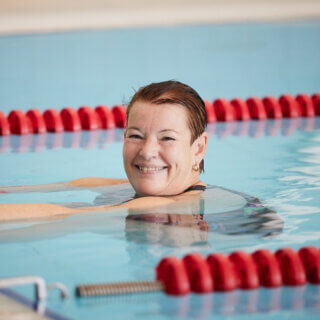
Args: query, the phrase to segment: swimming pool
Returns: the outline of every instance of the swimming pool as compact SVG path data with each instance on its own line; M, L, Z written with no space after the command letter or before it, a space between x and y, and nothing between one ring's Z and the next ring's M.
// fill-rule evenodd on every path
M226 234L220 230L210 230L207 242L177 246L163 243L161 235L167 235L169 225L148 230L139 227L135 235L126 226L125 212L114 215L94 214L69 217L61 220L40 222L35 226L30 222L2 224L0 234L0 275L4 277L32 274L40 275L49 282L58 281L65 283L71 292L80 283L154 279L154 268L161 258L168 255L182 256L191 252L201 252L204 256L215 251L229 253L240 248L251 252L259 248L277 249L286 246L297 249L303 246L320 244L319 223L320 202L319 197L319 118L290 119L209 124L210 138L203 180L208 183L248 193L260 198L265 206L273 208L284 221L284 231L273 237L262 237L258 234ZM191 30L203 45L209 36L217 35L215 43L220 42L220 54L213 45L206 51L186 50L182 63L169 65L179 78L199 88L204 98L211 99L217 95L229 97L238 95L242 96L306 92L315 93L319 87L319 62L316 58L320 43L315 38L320 24L308 22L289 26L280 24L241 26L207 26L180 28L176 30L184 45ZM192 294L181 298L168 297L161 293L94 299L71 298L63 302L52 292L47 305L49 309L67 318L77 319L128 318L158 319L189 318L221 318L228 316L239 319L251 315L256 318L272 317L277 318L317 318L319 314L319 286L308 285L294 288L263 289L201 295ZM1 185L23 185L66 181L84 176L125 177L121 162L122 129L103 131L0 137L0 149ZM118 103L121 86L137 85L150 79L148 72L156 72L153 79L174 76L166 69L161 73L163 62L134 79L134 69L128 69L130 76L125 78L126 65L122 65L115 81L116 90L111 86L106 96L96 89L95 94L85 94L80 81L72 87L72 76L59 69L65 76L72 92L77 92L77 96L64 91L57 95L60 83L50 82L42 89L37 77L32 82L39 95L26 87L20 88L24 94L13 94L14 84L2 95L6 112L14 106L33 106L44 103L59 107L70 103L76 106L86 103L97 104L101 102ZM92 202L98 194L92 191L81 190L55 193L31 193L1 194L0 203L15 202ZM1 37L0 44L8 44L23 47L23 43L33 42L41 52L48 43L64 44L69 40L81 42L78 34L26 37ZM222 36L231 35L232 31L253 36L246 43L256 50L229 53L229 63L234 57L237 61L222 68L218 63L230 50ZM125 37L129 42L131 31L85 33L88 41L101 45L101 39L114 43L116 37L112 33L120 34L119 47ZM298 42L294 36L299 38L310 50L294 50L289 54L291 61L284 59L284 50L274 51L281 39L294 46ZM94 81L100 82L103 72L90 63L82 69L89 70L87 88L93 88L94 70L99 74ZM27 80L28 64L25 60L20 66L20 84ZM16 286L15 291L32 300L33 290ZM0 83L9 78L11 64L7 64ZM165 28L152 30L164 38L170 32ZM140 41L151 35L151 31L141 29ZM6 61L19 63L18 57L12 58L7 50ZM175 50L169 60L176 61L179 55ZM191 70L180 69L185 62L189 62ZM44 66L37 65L40 80ZM211 61L209 53L217 54L217 60ZM249 74L245 83L241 80L246 70ZM213 78L211 69L216 71L220 78ZM115 67L110 67L110 74L116 74ZM262 40L258 35L264 32L267 36ZM301 65L308 58L311 65ZM57 65L47 68L52 73ZM266 76L255 81L260 73ZM29 48L30 59L35 52ZM281 33L293 38L281 38ZM103 78L104 84L113 80ZM257 53L264 51L264 59ZM205 73L194 73L197 68ZM115 50L113 59L121 50ZM67 55L75 51L67 49ZM272 37L276 29L278 36ZM292 62L299 63L293 68ZM61 61L61 57L53 61Z

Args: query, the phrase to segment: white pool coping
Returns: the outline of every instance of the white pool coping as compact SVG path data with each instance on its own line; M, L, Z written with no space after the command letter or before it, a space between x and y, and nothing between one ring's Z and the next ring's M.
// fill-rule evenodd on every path
M0 293L0 319L13 320L21 319L28 320L40 320L49 319L47 317L36 312L24 305Z
M263 22L291 20L320 19L320 0L315 0L211 0L200 0L196 1L184 0L163 0L159 1L135 0L93 0L89 1L83 0L56 1L44 0L30 0L26 1L14 0L1 0L0 5L0 35L60 32L82 30L92 30L139 27L185 25L213 23L258 22Z

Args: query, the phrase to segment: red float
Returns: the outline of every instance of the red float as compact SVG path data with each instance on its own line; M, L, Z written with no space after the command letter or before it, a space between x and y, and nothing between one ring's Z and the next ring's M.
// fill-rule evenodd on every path
M8 120L4 113L0 111L0 136L5 136L10 135L10 128Z
M88 106L83 106L77 111L72 108L64 108L60 113L56 110L52 109L46 110L42 116L38 109L29 110L26 114L19 110L13 110L6 119L3 113L0 117L0 135L7 135L11 133L18 134L52 132L71 131L103 129L109 129L117 127L124 128L126 125L126 108L122 105L116 105L110 110L106 105L100 105L93 109ZM210 123L217 121L232 121L237 120L244 121L252 119L265 120L266 118L279 119L283 117L292 118L303 116L304 117L312 117L316 115L320 115L320 94L318 93L311 97L305 94L300 94L295 98L288 94L280 96L279 100L271 96L266 97L262 99L255 97L249 98L245 101L239 98L228 101L222 98L216 100L212 103L206 100L204 101L207 115L207 122Z
M126 108L122 105L117 105L112 108L112 112L114 116L116 126L120 128L125 128L126 124Z
M10 128L11 133L14 134L20 135L32 133L32 126L30 121L26 116L21 110L14 110L10 112L8 116L8 120Z
M260 120L265 120L267 117L266 111L263 103L261 99L256 97L251 97L247 99L246 102L247 103L251 118L253 119Z
M114 116L112 112L107 106L102 105L95 107L95 111L99 118L101 122L101 128L104 129L112 129L116 127L115 122Z
M206 100L204 100L206 112L207 114L207 123L217 122L217 118L213 107L213 104Z
M213 102L213 108L217 117L217 120L220 121L226 121L224 122L232 121L236 120L236 116L235 111L233 107L230 103L230 102L225 99L221 98L222 99L218 99Z
M89 106L83 106L78 109L78 112L81 124L82 129L87 130L95 130L100 128L101 127L101 123L100 119L94 110Z
M188 277L187 272L182 261L174 257L167 257L162 259L156 268L156 279L163 282L165 287L165 293L172 295L182 295L190 293L190 285Z
M203 293L212 292L214 288L214 284L209 267L205 259L199 254L189 254L183 258L183 262L188 275L191 288L192 291L198 293Z
M60 113L62 121L64 128L65 131L71 131L73 132L82 130L81 129L81 125L79 116L76 110L70 107L69 107L62 109Z
M44 133L48 130L46 130L46 125L42 114L41 114L40 110L36 109L30 109L26 114L26 115L29 119L32 125L32 133L38 133L36 134Z
M292 118L299 117L300 113L299 108L299 106L297 102L292 96L287 94L288 95L282 95L279 99L279 101L281 108L283 116L284 117L288 118Z
M312 99L311 98L311 97L306 94L299 94L298 96L297 94L296 100L299 106L300 116L307 117L314 117L315 115L315 111Z
M158 283L154 283L156 286L155 290L164 290L167 294L176 295L184 295L191 291L199 293L207 293L213 291L223 291L232 290L237 288L250 289L256 289L260 284L267 287L277 287L283 284L290 285L297 285L306 284L306 274L309 282L315 284L320 283L320 252L318 248L310 246L302 248L297 252L290 248L279 249L275 254L266 249L258 250L251 255L245 252L241 251L234 252L228 256L220 253L211 254L205 260L202 255L196 253L187 255L181 260L174 257L166 257L161 260L156 268L156 280L163 283L162 289ZM137 284L131 283L124 283L88 285L83 285L76 287L79 296L105 295L114 294L114 292L110 292L110 288L121 288L121 293L133 293L132 289L137 285L135 292L140 292L149 291L148 287L144 289L139 282ZM255 291L248 295L248 310L254 310L256 303L255 299L259 291ZM293 302L298 301L302 298L298 295ZM212 306L211 297L208 305ZM286 294L290 294L290 291L285 291ZM303 293L300 289L298 292Z
M264 249L258 250L252 254L253 259L257 265L260 283L262 286L269 287L277 287L282 285L282 277L280 268L277 260L275 256L271 251Z
M259 285L259 279L257 269L254 261L252 257L252 256L245 252L241 251L239 251L232 253L229 257L229 259L233 262L235 270L237 274L239 283L239 287L243 289L253 289L258 287Z
M287 285L291 285L294 286L298 285L302 285L306 283L306 276L303 264L297 252L290 248L279 249L275 254L277 259L279 263L282 275L283 283Z
M56 132L54 133L62 132L64 129L60 113L57 110L53 109L47 109L43 114L43 116L47 131L50 132Z
M313 95L312 96L312 100L315 112L316 115L320 116L320 94L315 94Z
M267 117L273 119L280 119L283 117L280 103L279 102L275 97L269 96L262 99L263 104L266 111Z
M214 280L214 291L227 291L234 290L238 285L238 281L237 276L235 272L233 263L229 259L229 257L225 255L220 253L210 254L207 258L207 262L209 266L211 273L212 277Z
M236 99L231 100L230 104L232 105L235 111L235 116L236 120L240 120L245 121L250 120L251 117L250 114L247 103L242 99L238 98L234 98Z
M307 247L301 248L298 252L299 256L304 266L304 267L306 274L307 280L311 283L316 284L320 284L320 251L315 247L309 246L311 247Z

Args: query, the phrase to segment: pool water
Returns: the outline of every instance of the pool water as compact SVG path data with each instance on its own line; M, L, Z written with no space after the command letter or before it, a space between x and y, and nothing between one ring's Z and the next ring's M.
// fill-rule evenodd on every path
M206 207L206 215L215 221L206 237L201 239L201 234L192 238L192 233L185 232L174 226L134 221L134 225L128 222L126 211L108 213L91 213L71 216L66 218L33 222L29 221L2 224L0 234L0 274L5 277L33 274L41 276L48 282L62 281L72 293L77 284L137 280L152 280L155 276L154 268L162 257L169 255L181 257L190 252L199 252L205 255L215 252L229 253L236 250L244 250L251 252L259 248L268 248L274 251L279 248L289 246L295 249L309 245L320 246L319 219L320 206L319 193L319 164L320 118L314 118L311 125L304 119L282 120L280 124L276 121L220 123L207 126L210 137L202 180L208 183L243 192L259 197L263 205L274 210L284 223L282 232L267 237L259 232L240 232L246 230L243 224L248 218L235 219L231 216L213 213ZM201 295L193 294L184 297L174 298L160 293L142 294L105 298L77 298L71 293L70 299L63 301L52 291L47 305L49 309L69 318L76 319L101 318L130 319L143 318L167 319L183 317L200 319L230 315L238 319L244 314L252 314L256 317L310 318L318 316L320 287L311 285L292 288L263 289ZM1 154L1 167L9 169L1 172L1 181L5 181L4 185L52 183L85 176L114 177L114 172L119 172L118 178L125 177L120 163L110 159L120 159L122 144L119 138L105 143L97 142L89 147L65 143L76 138L77 133L68 133L63 135L62 147L53 150L46 143L36 152L37 146L30 144L21 154L16 150L22 146L21 137L11 136L6 152ZM0 203L27 202L93 202L100 192L81 190L68 191L1 194ZM33 295L31 288L16 287L16 291L31 299ZM237 232L227 233L222 225L234 228ZM89 132L81 132L82 139L88 138ZM259 221L251 222L259 226Z
M187 228L128 220L126 211L74 215L66 218L0 224L0 277L39 275L49 282L62 281L71 292L71 297L63 302L55 292L50 292L47 308L69 319L176 319L185 317L191 319L240 319L244 318L299 319L319 318L320 300L320 287L312 285L208 294L202 295L193 294L177 298L158 293L106 298L79 299L72 294L77 284L86 283L154 279L154 268L162 257L169 255L180 257L192 252L199 252L205 255L214 252L228 253L241 249L251 252L260 248L268 248L274 251L287 246L297 249L303 246L320 246L319 218L320 204L320 122L319 118L309 118L223 123L208 125L210 137L202 180L209 184L245 193L259 198L263 206L272 209L283 223L281 232L267 236L261 230L261 221L249 218L248 214L240 217L210 213L213 208L207 205L204 217L212 220L208 233L192 232ZM7 36L0 36L0 89L1 111L6 113L15 108L26 110L37 107L41 110L55 107L107 104L112 105L128 101L138 87L150 82L174 79L190 84L206 99L258 96L305 93L309 95L320 91L320 21L293 22L207 25L94 31L54 34ZM67 181L83 177L126 178L121 161L123 130L117 130L0 137L0 186L47 184ZM27 192L22 191L10 194L0 193L0 203L50 202L55 203L93 203L100 194L99 190L67 190L59 192ZM34 293L31 287L14 287L15 292L34 301Z

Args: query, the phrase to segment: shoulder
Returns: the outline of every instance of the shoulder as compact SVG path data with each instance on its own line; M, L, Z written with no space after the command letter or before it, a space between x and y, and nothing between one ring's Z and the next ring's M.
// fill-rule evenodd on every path
M65 185L79 187L85 187L83 188L89 187L106 186L111 185L115 185L119 184L128 183L128 180L126 179L103 178L95 177L87 177L85 178L81 178L69 181L70 182L65 183Z

